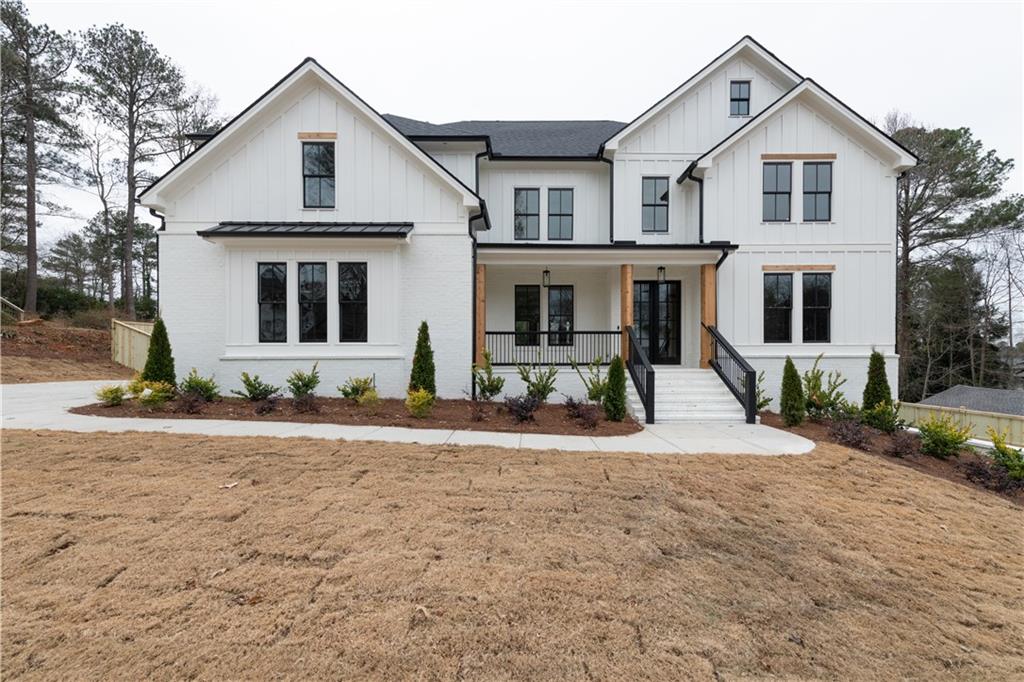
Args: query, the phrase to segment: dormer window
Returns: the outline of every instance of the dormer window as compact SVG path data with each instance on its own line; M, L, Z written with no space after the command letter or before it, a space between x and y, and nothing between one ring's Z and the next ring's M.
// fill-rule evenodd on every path
M730 82L730 116L750 116L750 81L744 80L734 80Z
M334 142L302 142L302 149L303 195L305 208L335 208L335 155Z

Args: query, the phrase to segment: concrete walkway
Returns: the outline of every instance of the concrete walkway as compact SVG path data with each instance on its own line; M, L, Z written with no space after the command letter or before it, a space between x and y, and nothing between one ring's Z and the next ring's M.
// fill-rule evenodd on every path
M368 426L245 421L231 420L112 418L71 414L69 408L96 402L94 394L98 387L117 382L103 381L82 381L27 384L7 384L2 386L3 428L45 429L81 432L159 432L216 436L252 436L295 437L432 444L478 445L526 449L652 453L723 453L768 455L801 454L813 449L814 443L796 435L762 425L732 424L661 424L648 426L641 432L627 436L601 437Z

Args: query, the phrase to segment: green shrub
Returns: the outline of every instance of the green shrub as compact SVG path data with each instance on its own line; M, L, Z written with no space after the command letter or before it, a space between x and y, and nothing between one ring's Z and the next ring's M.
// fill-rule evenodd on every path
M126 393L125 387L118 385L110 385L99 388L96 393L96 397L104 406L111 407L121 405L125 399Z
M802 388L804 396L806 413L813 419L823 419L829 417L836 408L845 402L845 398L840 388L846 381L838 371L829 371L827 377L819 365L825 354L820 354L816 358L812 367L803 374L802 381Z
M968 426L956 422L948 415L933 415L923 422L917 425L921 438L921 451L935 457L942 458L957 455L970 437L971 431Z
M206 402L211 402L217 400L220 396L220 388L211 376L208 378L198 375L197 369L193 367L189 373L179 386L180 392L184 394L192 394L197 396Z
M152 381L146 383L146 388L136 397L140 404L151 408L160 406L174 398L176 392L176 388L173 384L166 382Z
M158 318L155 323L151 335L147 358L144 368L141 374L143 380L164 382L173 385L177 383L175 375L174 363L166 327L162 319Z
M420 326L418 332L409 385L409 393L421 389L425 390L432 395L436 395L435 370L433 355L427 322L423 321Z
M318 370L318 363L314 363L310 372L306 372L299 370L295 370L290 374L286 380L289 391L293 398L297 400L315 395L315 389L320 385L320 376Z
M258 375L249 376L247 372L242 372L241 377L241 381L243 385L243 390L232 390L231 393L254 402L263 401L267 400L279 393L281 388L261 381Z
M873 351L869 360L868 376L863 395L862 407L865 411L873 408L880 403L893 403L891 392L886 375L885 358L879 351Z
M764 389L765 373L763 370L757 374L756 395L756 408L758 412L760 412L768 407L772 402L772 398L768 396Z
M805 402L802 390L800 377L791 358L787 356L784 367L781 390L780 405L780 412L786 426L795 426L801 424L805 417Z
M993 444L993 451L992 456L994 463L1006 471L1007 477L1014 481L1024 480L1024 451L1007 445L1007 434L996 431L989 426L988 435L990 440Z
M610 421L622 421L626 415L626 383L624 363L617 354L612 360L608 372L607 385L604 395L603 406L606 418Z
M141 373L136 373L126 386L126 390L127 394L137 397L146 387L146 383L142 378Z
M409 392L405 404L406 408L411 415L416 418L424 418L428 416L432 409L435 399L434 395L427 390L422 388Z
M374 407L381 401L375 388L371 387L364 391L355 398L356 404L361 407L368 408Z
M493 372L492 361L492 357L490 351L485 349L483 352L483 364L479 366L474 365L473 370L473 379L477 388L479 398L484 401L490 401L504 390L505 378L500 376L495 376Z
M905 422L899 415L899 402L895 403L883 402L870 409L861 411L860 419L861 423L887 433L891 434L896 432L905 428Z
M361 396L374 389L374 381L372 377L351 377L346 380L345 384L337 388L344 398L358 402Z
M572 366L579 376L587 391L587 399L596 403L602 403L607 387L608 380L606 376L602 377L601 373L602 357L598 356L587 365L587 375L585 376L578 365L575 360L569 360Z
M556 367L550 365L546 370L532 365L517 365L516 368L519 375L526 387L528 396L536 398L540 403L544 403L553 392L558 371Z

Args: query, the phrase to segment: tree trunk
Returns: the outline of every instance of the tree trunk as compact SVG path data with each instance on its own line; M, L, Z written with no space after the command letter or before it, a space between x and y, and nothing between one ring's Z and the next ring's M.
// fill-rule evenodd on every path
M135 193L136 187L135 168L137 151L135 145L136 126L133 119L134 115L130 106L129 113L127 158L127 199L125 237L123 247L124 270L125 270L122 289L124 301L123 301L126 317L130 320L135 320L133 269L134 221L136 203Z
M26 233L27 260L25 306L25 312L34 316L37 311L38 278L37 271L37 217L36 196L37 164L35 130L35 119L33 107L33 91L31 77L31 62L26 57L25 74L25 121L26 143Z
M911 261L910 256L910 247L911 233L909 224L904 221L899 230L900 250L897 277L897 352L899 356L897 393L902 399L907 389L909 363L911 355L910 314L911 301L910 280Z

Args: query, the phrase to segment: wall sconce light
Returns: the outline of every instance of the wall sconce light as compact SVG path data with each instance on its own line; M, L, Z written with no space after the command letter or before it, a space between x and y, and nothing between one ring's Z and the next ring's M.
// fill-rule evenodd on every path
M666 279L666 268L663 266L659 266L657 269L657 279L658 283L665 283Z
M542 285L546 288L550 286L550 274L551 276L550 270L546 269L542 272Z

